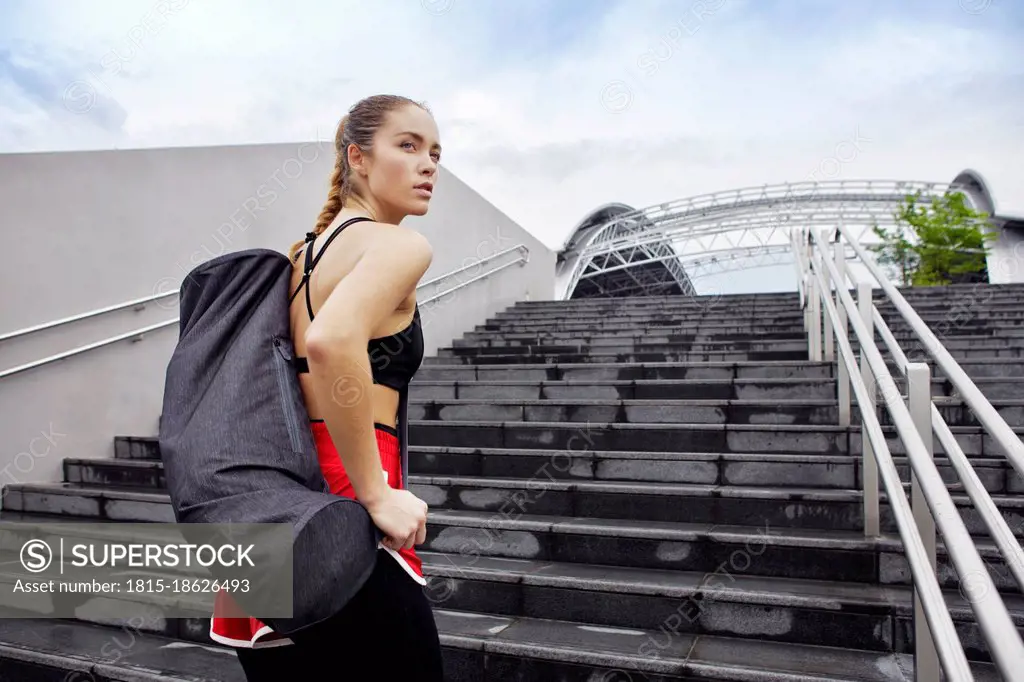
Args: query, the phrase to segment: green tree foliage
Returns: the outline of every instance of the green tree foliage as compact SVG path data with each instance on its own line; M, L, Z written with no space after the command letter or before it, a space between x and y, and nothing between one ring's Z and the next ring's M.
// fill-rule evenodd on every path
M971 281L987 281L986 255L989 242L998 237L987 229L989 225L988 214L968 208L961 192L947 192L941 197L922 198L920 190L914 194L906 196L894 214L898 224L889 231L874 224L873 231L882 243L868 247L875 253L879 264L887 266L898 275L900 285L930 286Z

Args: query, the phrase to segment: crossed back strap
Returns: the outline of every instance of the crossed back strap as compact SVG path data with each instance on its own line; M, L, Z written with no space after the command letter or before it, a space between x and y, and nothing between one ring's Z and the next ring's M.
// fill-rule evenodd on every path
M345 228L351 224L363 221L372 221L367 217L357 216L342 223L328 236L327 240L314 259L313 254L313 243L318 235L313 232L307 232L305 240L307 244L306 249L303 278L289 300L289 306L300 290L305 285L306 291L306 304L311 322L314 318L308 284L311 273L330 244L341 232Z

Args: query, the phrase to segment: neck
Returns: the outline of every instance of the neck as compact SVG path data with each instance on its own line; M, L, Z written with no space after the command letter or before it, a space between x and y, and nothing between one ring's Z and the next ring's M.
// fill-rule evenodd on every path
M349 204L345 208L350 209L358 214L362 214L377 222L397 225L404 219L405 214L396 211L392 211L372 200L367 200L356 196L352 196Z

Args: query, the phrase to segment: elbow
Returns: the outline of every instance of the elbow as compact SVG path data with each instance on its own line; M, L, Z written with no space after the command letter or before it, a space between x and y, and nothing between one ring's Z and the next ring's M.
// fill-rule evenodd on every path
M319 364L329 362L333 359L342 356L354 355L355 351L359 346L355 335L346 333L332 333L328 334L312 332L307 334L305 338L307 360L312 364Z

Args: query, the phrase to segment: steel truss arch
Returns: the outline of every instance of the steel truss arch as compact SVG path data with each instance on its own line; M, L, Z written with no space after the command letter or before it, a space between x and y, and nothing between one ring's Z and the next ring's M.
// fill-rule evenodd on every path
M952 183L894 180L851 180L813 181L742 188L679 199L636 210L623 204L605 205L580 224L559 256L562 298L571 298L583 282L594 282L655 263L664 263L667 269L678 265L683 272L672 276L688 285L687 293L694 293L691 269L701 262L700 256L723 257L733 251L748 258L761 251L774 257L790 249L789 229L833 229L840 224L852 230L865 245L877 241L871 227L896 227L895 210L907 195L920 191L924 197L939 196L950 190L964 191L975 205L986 203L975 199L982 193L966 182L975 176L962 174ZM633 289L644 289L642 282Z

